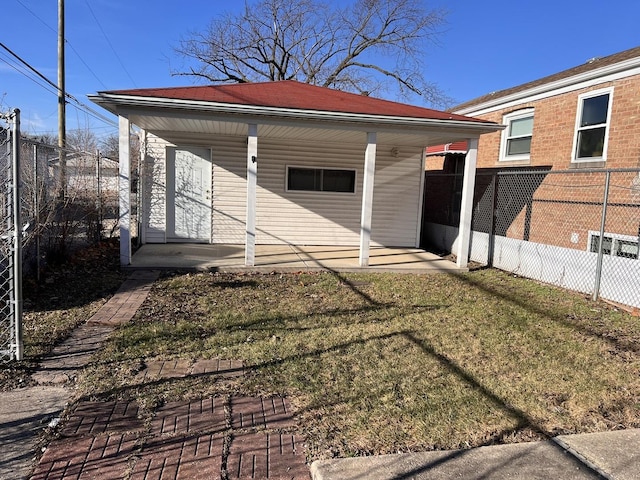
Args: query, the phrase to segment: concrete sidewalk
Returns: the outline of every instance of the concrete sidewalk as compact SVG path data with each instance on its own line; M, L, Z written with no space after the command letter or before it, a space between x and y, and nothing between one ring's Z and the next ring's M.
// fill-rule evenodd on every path
M440 451L316 461L311 466L312 480L388 480L411 479L423 480L476 479L520 479L524 480L541 479L585 480L598 479L633 480L640 479L640 428L610 432L559 436L550 441L491 446L455 451Z

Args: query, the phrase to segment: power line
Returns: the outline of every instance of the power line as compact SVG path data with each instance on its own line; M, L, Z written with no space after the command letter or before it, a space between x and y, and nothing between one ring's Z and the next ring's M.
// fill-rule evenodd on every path
M97 75L85 61L70 41L65 38L65 44L67 44L75 54L81 62L93 76L102 86L105 89L107 89L106 85L102 81ZM57 34L57 31L46 22L40 17L32 10L20 0L16 0L19 4L23 6L28 12L38 20L46 27L53 32Z
M26 67L32 72L47 83L52 86L55 90L59 92L60 90L57 85L47 78L37 70L1 42L0 41L0 46L4 49L22 64Z
M107 43L111 49L122 68L129 78L136 89L137 87L136 83L133 79L126 68L120 57L114 48L112 44L106 34L103 28L94 12L89 3L88 0L85 0L85 3L99 28L103 35Z
M46 83L49 87L44 85L40 84L39 85L46 89L51 93L60 93L61 89L54 83L18 55L1 42L0 41L0 46L5 50L21 64L23 69L21 70L3 59L6 63L28 78L37 83L37 80L30 76L24 69L26 69L38 78ZM94 110L90 107L80 101L69 93L65 93L65 98L67 103L71 102L78 108L94 118L117 127L117 123L111 119ZM51 92L50 88L51 87L56 91L52 92Z

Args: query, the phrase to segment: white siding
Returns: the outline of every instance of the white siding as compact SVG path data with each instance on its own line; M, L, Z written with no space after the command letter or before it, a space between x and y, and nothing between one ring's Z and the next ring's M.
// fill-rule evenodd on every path
M143 166L143 177L144 207L142 213L142 219L146 243L164 243L166 239L166 147L169 143L155 136L148 135L146 153Z
M257 244L338 245L359 246L363 171L366 134L361 144L314 143L267 139L258 137ZM421 151L402 152L398 158L391 155L391 146L378 146L377 151L374 198L372 245L415 246L419 206ZM209 141L212 153L212 243L225 244L245 244L247 137L219 136ZM166 218L166 189L165 148L169 143L149 135L145 164L146 172L153 172L153 179L145 175L145 193L147 208L145 214L146 242L165 242ZM323 192L286 192L286 165L356 169L356 194Z
M401 147L398 158L391 156L391 147L379 146L377 150L371 243L375 245L405 247L418 247L418 233L419 211L422 153L419 148L414 152L403 152Z
M233 244L244 244L245 240L246 212L246 171L247 137L217 137L211 146L212 150L212 243Z
M364 152L364 146L325 144L293 143L289 141L285 143L262 140L258 138L257 244L279 244L283 243L315 245L358 245L359 239L360 216ZM356 170L356 193L310 192L286 192L286 165L334 168L350 168Z

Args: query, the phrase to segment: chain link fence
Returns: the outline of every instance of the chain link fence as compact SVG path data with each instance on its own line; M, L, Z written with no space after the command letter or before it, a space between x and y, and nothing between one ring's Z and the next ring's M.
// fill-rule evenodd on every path
M534 279L591 295L594 299L600 297L622 304L640 308L640 169L579 170L561 171L541 169L533 171L514 171L478 170L472 223L471 260ZM456 216L450 212L459 211L460 175L427 172L425 189L427 210L424 229L427 243L440 249L452 249L457 233Z
M0 182L2 186L0 196L0 205L2 216L0 223L0 250L1 254L0 267L0 361L21 360L23 355L22 324L22 306L21 287L22 281L21 222L20 218L19 157L20 134L19 123L19 111L15 110L7 114L0 114Z
M67 150L61 163L59 147L24 137L21 146L21 178L23 185L23 216L26 225L24 247L25 268L36 275L48 264L62 262L77 249L116 235L118 207L117 200L118 166L116 161L102 157L99 152L84 152L76 150Z
M98 151L86 152L76 148L61 149L40 139L19 134L19 110L5 114L0 112L0 204L2 215L0 226L0 362L22 359L21 317L22 313L21 289L23 273L38 280L49 265L65 262L76 250L118 235L118 160L103 157Z

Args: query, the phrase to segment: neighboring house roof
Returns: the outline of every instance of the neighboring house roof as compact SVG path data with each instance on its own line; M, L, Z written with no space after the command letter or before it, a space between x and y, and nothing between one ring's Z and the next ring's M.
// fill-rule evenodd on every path
M585 63L569 69L526 83L496 92L492 92L460 104L450 110L462 114L472 114L484 108L488 108L534 95L564 88L608 75L614 75L622 72L633 73L640 68L640 46L600 58L592 58Z
M486 123L486 121L446 112L326 88L290 80L273 82L228 84L203 86L135 89L99 92L99 96L106 95L181 100L233 105L255 106L282 109L334 112L380 116L403 117L439 120L456 120L470 122Z
M426 155L431 156L444 155L450 153L466 153L468 146L467 141L460 141L456 142L438 145L432 146L426 148Z

